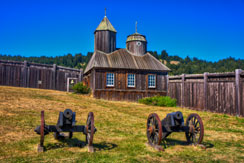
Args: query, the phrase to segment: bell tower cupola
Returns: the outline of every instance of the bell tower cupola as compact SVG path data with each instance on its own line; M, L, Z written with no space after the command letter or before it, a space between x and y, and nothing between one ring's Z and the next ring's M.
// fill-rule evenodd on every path
M94 51L98 50L102 51L106 53L110 53L116 50L116 34L117 32L108 19L106 15L106 8L105 11L105 15L103 19L99 25L96 29L94 33L95 37L94 44Z
M143 56L147 51L147 43L146 38L145 36L138 33L137 30L137 23L136 21L135 29L135 33L131 35L127 36L126 45L127 50L134 54L134 55L139 56Z

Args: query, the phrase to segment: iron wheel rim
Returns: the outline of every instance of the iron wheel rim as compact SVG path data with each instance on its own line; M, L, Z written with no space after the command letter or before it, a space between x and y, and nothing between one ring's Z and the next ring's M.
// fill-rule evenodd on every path
M195 145L197 144L201 144L202 140L203 140L204 132L204 128L202 120L198 114L197 114L194 113L189 115L186 121L186 126L189 126L189 130L190 129L193 131L188 131L185 133L187 141L187 142Z
M94 116L93 112L89 112L86 125L86 143L90 146L92 146L93 142L94 128L95 128L94 125Z
M153 114L150 114L147 120L147 135L148 141L150 144L159 145L160 145L162 138L162 125L160 119L156 113L151 113Z

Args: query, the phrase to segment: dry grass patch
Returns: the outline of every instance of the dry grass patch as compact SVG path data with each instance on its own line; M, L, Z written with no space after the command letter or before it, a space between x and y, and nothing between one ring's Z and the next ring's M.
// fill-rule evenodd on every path
M175 108L148 106L131 102L118 102L94 99L88 96L56 91L9 87L4 87L0 86L0 152L0 162L166 162L213 162L211 161L239 162L243 161L244 137L244 119L230 116L206 112L195 111L184 108ZM145 145L147 141L146 134L146 121L149 114L153 112L157 113L162 120L168 112L182 111L185 119L191 113L196 112L200 115L203 121L205 129L204 143L208 149L205 150L199 147L186 145L185 133L174 133L166 139L166 148L164 152L158 152ZM85 125L88 113L93 110L95 117L95 125L98 130L94 138L94 143L95 153L88 153L84 146L85 136L81 133L74 133L74 137L70 140L60 141L55 140L51 133L45 137L46 152L39 154L35 151L40 137L34 133L35 126L40 124L40 111L44 109L46 124L56 124L58 117L58 113L66 108L70 108L77 113L77 124L81 125Z

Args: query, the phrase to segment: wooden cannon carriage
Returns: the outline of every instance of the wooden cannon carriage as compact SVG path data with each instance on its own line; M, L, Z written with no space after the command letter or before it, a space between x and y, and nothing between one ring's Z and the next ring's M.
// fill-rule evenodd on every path
M44 150L44 136L50 133L50 132L54 132L54 137L55 139L59 139L64 138L63 132L68 132L69 134L68 138L72 138L73 134L73 132L81 132L86 135L86 143L88 146L88 150L89 152L93 152L93 138L94 134L96 131L96 129L94 125L94 116L93 112L89 112L86 124L85 126L79 125L74 125L76 124L76 120L75 119L76 113L69 109L67 109L63 112L61 112L60 111L58 120L57 125L47 125L45 124L44 115L44 111L41 111L41 125L36 127L35 132L40 135L40 143L38 146L38 152L43 152Z
M155 113L150 114L147 120L147 132L148 144L153 147L159 150L164 150L158 145L160 145L162 140L163 140L172 133L175 132L185 132L186 139L189 144L195 144L193 145L201 144L204 134L204 128L203 123L199 115L194 113L189 115L187 119L186 118L186 122L184 125L184 119L182 114L179 110L178 112L174 112L167 114L167 116L161 121L158 115Z

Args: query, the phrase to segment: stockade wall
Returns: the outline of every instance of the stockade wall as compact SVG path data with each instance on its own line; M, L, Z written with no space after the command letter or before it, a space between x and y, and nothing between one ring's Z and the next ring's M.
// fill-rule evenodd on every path
M50 65L33 63L29 63L25 61L24 62L0 60L0 85L12 86L23 87L37 88L46 89L52 89L57 90L66 91L67 87L67 78L71 77L73 78L77 78L79 82L80 81L82 80L83 72L82 70L74 69L60 66L56 66L56 64Z
M177 99L178 105L182 107L186 107L197 110L201 110L222 113L240 116L244 116L244 72L238 68L235 72L221 73L207 73L201 74L187 75L183 74L178 76L169 76L168 81L168 95L173 98Z

